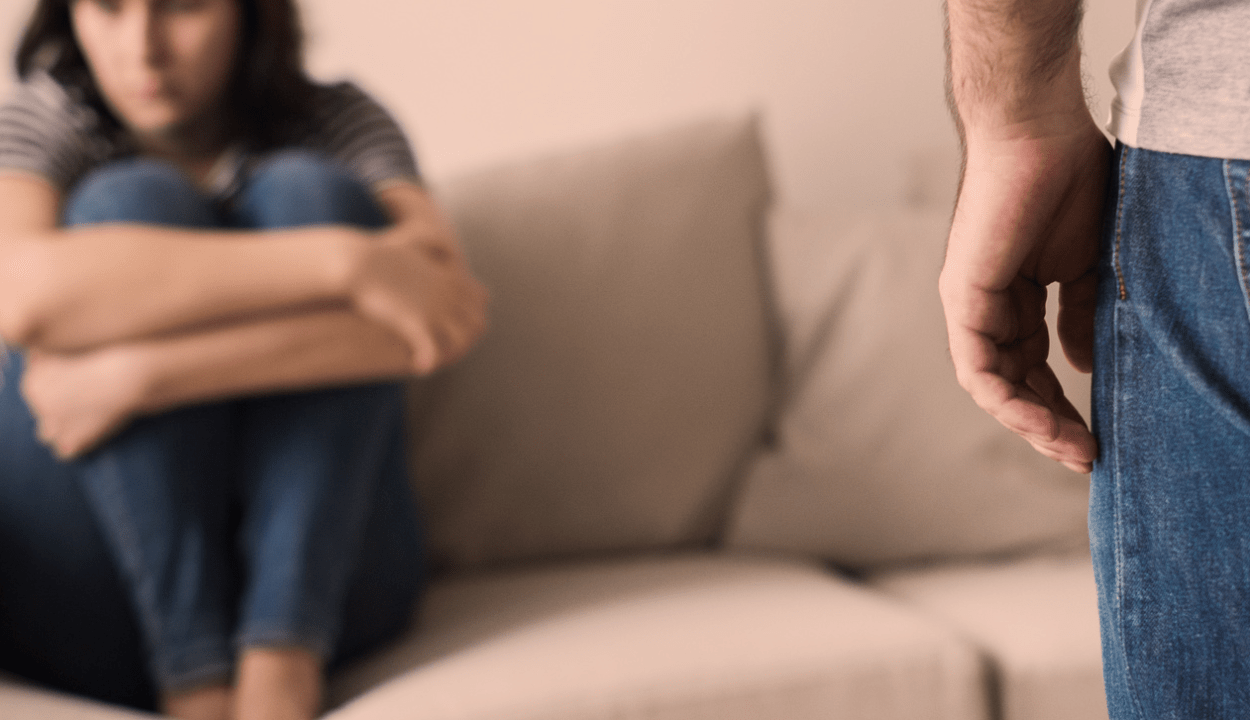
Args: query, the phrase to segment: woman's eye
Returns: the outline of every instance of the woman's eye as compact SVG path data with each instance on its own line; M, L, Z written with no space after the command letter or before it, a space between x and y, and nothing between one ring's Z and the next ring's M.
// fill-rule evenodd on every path
M121 0L91 0L91 2L101 10L110 14L120 11L121 7Z

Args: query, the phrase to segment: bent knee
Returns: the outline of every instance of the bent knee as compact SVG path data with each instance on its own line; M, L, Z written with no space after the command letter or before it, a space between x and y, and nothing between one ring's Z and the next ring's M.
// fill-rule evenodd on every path
M387 224L387 217L366 185L344 168L316 152L300 149L290 149L277 152L267 158L254 169L243 193L241 208L255 226L265 228L323 224L347 224L365 227L380 227Z
M131 222L204 227L218 224L210 201L199 192L190 178L172 164L147 158L135 158L107 164L91 172L73 188L65 204L62 220L67 226L113 222Z

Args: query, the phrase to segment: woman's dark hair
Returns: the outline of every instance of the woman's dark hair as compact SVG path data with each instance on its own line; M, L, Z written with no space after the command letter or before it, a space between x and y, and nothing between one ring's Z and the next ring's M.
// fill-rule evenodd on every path
M308 113L315 87L304 72L302 51L303 37L295 0L236 0L241 11L242 30L227 100L241 140L258 149L270 148L284 143ZM106 130L119 130L121 125L109 109L95 83L74 35L70 14L71 4L79 0L39 0L20 41L15 60L17 75L24 80L37 70L44 70L99 113Z

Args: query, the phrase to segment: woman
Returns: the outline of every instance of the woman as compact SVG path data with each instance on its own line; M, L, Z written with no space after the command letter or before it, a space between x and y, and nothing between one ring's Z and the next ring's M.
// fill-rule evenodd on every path
M303 73L294 0L39 0L16 57L21 86L0 112L0 332L10 348L0 406L0 667L62 688L189 718L307 718L319 710L323 670L396 634L409 617L418 582L419 554L403 454L401 375L434 371L464 354L484 327L485 293L466 267L448 225L421 187L404 138L389 116L352 85L316 86Z

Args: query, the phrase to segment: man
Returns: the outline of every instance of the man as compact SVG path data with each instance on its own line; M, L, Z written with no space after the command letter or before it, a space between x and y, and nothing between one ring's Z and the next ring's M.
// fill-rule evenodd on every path
M1044 454L1079 472L1092 472L1090 530L1099 590L1107 696L1112 720L1250 718L1250 124L1250 3L1221 0L1139 0L1137 38L1112 69L1118 92L1110 128L1119 142L1113 153L1088 113L1080 78L1080 0L948 0L951 98L965 149L965 166L940 284L956 375L978 404ZM1059 334L1067 359L1079 369L1094 372L1092 433L1065 396L1048 363L1045 295L1051 283L1060 283Z

